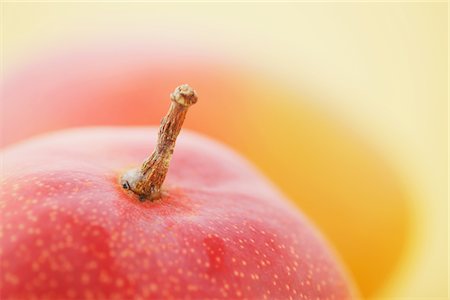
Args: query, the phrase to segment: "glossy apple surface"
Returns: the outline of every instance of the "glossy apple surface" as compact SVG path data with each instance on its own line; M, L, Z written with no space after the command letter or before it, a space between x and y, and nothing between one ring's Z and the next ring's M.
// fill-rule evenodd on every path
M174 298L333 299L350 299L355 297L353 286L330 249L306 219L280 195L278 191L243 159L223 146L192 133L183 132L178 142L165 185L165 194L161 200L141 203L133 196L122 189L118 182L119 175L128 167L138 165L154 146L150 141L158 132L152 128L91 128L63 132L20 144L3 151L4 169L1 185L1 246L1 293L3 299L18 299L34 297L74 299Z

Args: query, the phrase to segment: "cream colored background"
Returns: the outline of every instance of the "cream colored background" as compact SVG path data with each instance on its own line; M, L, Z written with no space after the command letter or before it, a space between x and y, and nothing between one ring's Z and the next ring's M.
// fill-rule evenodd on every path
M312 95L323 109L340 116L349 128L365 136L397 169L415 200L415 224L412 246L397 273L380 293L380 297L392 297L447 298L448 272L447 144L448 100L448 10L446 2L424 3L307 3L261 4L143 3L69 3L65 2L39 3L2 2L2 51L3 75L8 74L37 54L56 48L77 45L81 40L93 41L99 36L108 39L119 39L132 36L142 39L158 39L174 46L181 45L194 51L198 48L241 63L256 72L264 72L276 79Z

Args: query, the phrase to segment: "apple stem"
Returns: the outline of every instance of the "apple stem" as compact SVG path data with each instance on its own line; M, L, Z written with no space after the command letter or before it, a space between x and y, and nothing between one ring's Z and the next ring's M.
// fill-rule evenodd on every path
M176 88L171 95L171 104L167 115L162 119L159 130L157 145L150 157L146 159L140 168L131 170L122 175L120 182L123 188L129 190L138 195L140 201L150 200L152 201L161 197L161 188L166 176L174 149L176 140L185 119L189 106L196 103L198 98L196 93L189 85L185 84Z

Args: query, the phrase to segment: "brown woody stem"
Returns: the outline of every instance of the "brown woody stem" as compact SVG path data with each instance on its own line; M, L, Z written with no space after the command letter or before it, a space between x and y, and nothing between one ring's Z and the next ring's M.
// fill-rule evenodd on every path
M167 115L162 119L159 131L157 145L150 157L146 159L140 168L131 170L125 173L121 178L120 182L123 188L129 190L138 195L141 201L158 199L161 194L161 188L166 176L174 149L176 140L184 121L189 106L197 102L197 94L189 85L185 84L176 88L171 95L171 104Z

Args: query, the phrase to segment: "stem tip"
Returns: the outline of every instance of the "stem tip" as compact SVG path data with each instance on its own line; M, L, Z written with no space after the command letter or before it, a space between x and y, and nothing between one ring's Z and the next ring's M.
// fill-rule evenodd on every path
M178 86L175 90L171 95L171 100L178 103L179 104L185 106L189 106L196 103L198 98L196 93L194 89L187 84L183 84L183 85Z

